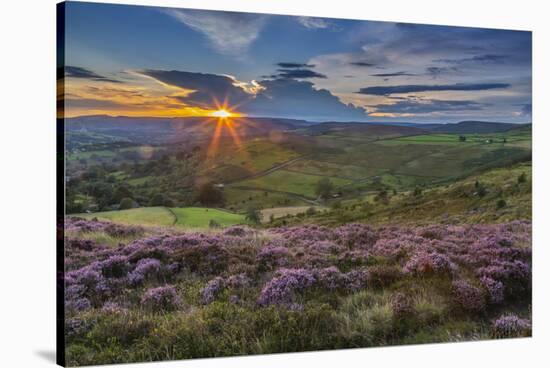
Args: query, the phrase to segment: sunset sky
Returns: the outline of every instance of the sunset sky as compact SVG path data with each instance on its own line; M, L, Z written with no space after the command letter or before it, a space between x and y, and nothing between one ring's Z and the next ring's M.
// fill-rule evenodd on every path
M226 101L232 110L250 116L278 117L328 121L377 121L454 122L464 120L531 122L531 32L302 17L68 2L66 9L65 80L65 111L67 116L99 114L135 116L201 116L210 114Z

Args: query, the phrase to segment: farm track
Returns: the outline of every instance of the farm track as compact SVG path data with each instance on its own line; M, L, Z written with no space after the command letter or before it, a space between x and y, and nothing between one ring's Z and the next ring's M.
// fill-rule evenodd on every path
M169 213L170 211L170 213L174 218L172 225L172 226L176 225L177 221L178 221L178 217L177 216L172 209L168 207L163 207L166 208Z

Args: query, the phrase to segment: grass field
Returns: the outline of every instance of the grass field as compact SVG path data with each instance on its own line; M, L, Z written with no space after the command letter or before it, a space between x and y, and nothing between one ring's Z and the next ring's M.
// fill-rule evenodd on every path
M270 221L271 215L275 219L287 216L288 215L295 215L303 213L307 211L312 208L316 211L324 210L327 207L317 206L295 206L293 207L282 207L270 208L262 210L262 222L266 223Z
M282 169L260 177L242 181L237 183L240 188L244 186L254 188L294 193L300 195L310 198L316 198L315 191L318 181L324 177L321 176L292 172ZM350 180L331 177L330 179L336 188L343 185L350 184Z
M109 211L86 214L80 214L76 216L89 219L96 218L103 220L109 220L117 223L150 226L169 226L175 223L175 217L170 211L170 210L164 207L145 207L139 208L125 210Z
M179 208L153 207L138 208L125 210L100 212L88 214L80 214L76 216L88 219L97 218L103 220L108 220L116 223L149 226L174 226L192 228L208 228L211 219L223 226L228 226L237 224L246 223L244 216L242 215L211 208L201 208L197 207Z
M187 208L172 208L171 210L175 215L177 219L175 225L180 226L194 228L203 228L208 227L211 220L215 221L222 226L229 226L237 224L242 224L247 222L243 215L221 210L210 208L189 207Z

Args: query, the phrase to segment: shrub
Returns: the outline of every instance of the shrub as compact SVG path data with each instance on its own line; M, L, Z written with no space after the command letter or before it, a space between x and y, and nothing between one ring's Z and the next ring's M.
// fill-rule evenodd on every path
M467 311L475 312L479 312L484 310L486 305L485 302L485 298L483 292L478 288L472 285L464 280L459 280L452 283L452 290L454 301L462 308Z
M128 276L130 283L135 284L139 284L143 282L147 278L157 276L160 274L162 267L161 263L158 259L150 258L144 258L139 260L135 269Z
M201 297L201 304L209 304L214 301L217 296L222 292L225 286L224 280L220 277L216 277L208 282L206 286L200 291Z
M277 271L275 275L264 287L261 292L257 303L262 306L273 305L284 305L288 307L292 306L294 294L298 292L313 286L316 280L311 272L305 269L282 269Z
M501 338L520 337L529 336L531 331L531 324L528 320L519 318L519 317L513 314L501 316L493 322L493 335L497 338Z
M418 275L443 274L449 274L453 273L456 267L450 260L448 256L435 252L420 251L413 254L413 255L406 264L403 272Z
M134 203L135 203L132 198L126 197L120 201L119 209L122 210L130 209L134 207Z
M369 277L368 280L370 285L377 287L386 287L392 284L401 279L402 275L402 271L398 266L394 265L375 265L368 268L368 273Z
M173 286L168 285L164 286L148 289L143 295L141 299L141 304L146 307L154 311L169 311L177 309L181 306L181 300Z
M495 280L489 277L484 276L480 278L480 282L486 290L489 300L489 304L501 304L504 300L504 293L505 289L503 283Z
M127 273L130 268L128 261L126 256L115 255L110 257L106 260L101 263L101 267L102 273L105 277L111 278L118 278L126 276Z

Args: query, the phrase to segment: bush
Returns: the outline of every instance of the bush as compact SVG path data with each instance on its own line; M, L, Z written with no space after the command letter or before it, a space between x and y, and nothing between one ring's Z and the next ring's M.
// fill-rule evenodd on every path
M503 315L493 322L493 333L494 337L499 338L524 337L529 336L531 332L531 324L528 320L519 318L519 317L513 314Z
M392 311L395 318L399 320L411 316L415 312L412 299L409 295L400 292L393 295L390 300Z
M143 295L141 299L141 304L147 308L156 311L171 311L177 309L181 306L181 300L173 286L168 285L164 286L148 289Z
M130 209L135 207L135 203L132 198L126 197L120 201L119 209L122 210Z
M454 301L463 309L467 311L475 312L479 312L484 310L486 305L484 295L482 291L476 287L463 280L459 280L452 283L452 290Z

